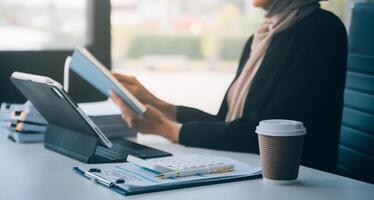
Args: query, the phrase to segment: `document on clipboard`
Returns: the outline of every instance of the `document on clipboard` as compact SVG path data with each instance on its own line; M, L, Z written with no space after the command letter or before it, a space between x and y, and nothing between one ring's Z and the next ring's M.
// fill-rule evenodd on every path
M130 195L153 192L191 187L230 182L253 179L261 177L261 168L253 166L237 161L230 159L230 162L234 164L235 168L231 171L223 173L199 174L191 176L161 179L156 177L158 176L159 172L139 165L134 163L129 162L118 164L84 165L73 168L75 172L108 188L124 195Z

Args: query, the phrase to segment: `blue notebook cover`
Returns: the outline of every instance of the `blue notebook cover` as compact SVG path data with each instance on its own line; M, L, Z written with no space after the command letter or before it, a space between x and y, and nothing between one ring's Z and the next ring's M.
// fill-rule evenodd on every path
M99 61L91 54L87 50L82 48L77 48L74 52L71 59L70 65L70 69L93 86L103 94L109 97L109 90L110 90L117 94L129 107L133 111L141 117L145 111L145 107L128 91L123 87L121 85Z

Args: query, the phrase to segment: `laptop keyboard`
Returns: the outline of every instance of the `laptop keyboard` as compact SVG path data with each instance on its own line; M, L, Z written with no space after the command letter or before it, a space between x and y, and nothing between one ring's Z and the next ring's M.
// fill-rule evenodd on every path
M163 151L153 148L136 143L125 139L113 139L112 142L113 146L111 150L119 152L124 152L130 155L144 159L169 156L173 155L167 152Z
M124 160L125 157L126 159L126 155L130 155L144 159L151 158L170 156L173 154L153 148L136 143L128 140L122 139L113 139L111 141L113 145L110 149L101 146L97 146L95 154L96 155L100 157L106 158L110 160Z
M125 160L127 154L123 152L114 151L105 147L99 146L97 146L96 150L95 155L111 160L115 161L116 160Z

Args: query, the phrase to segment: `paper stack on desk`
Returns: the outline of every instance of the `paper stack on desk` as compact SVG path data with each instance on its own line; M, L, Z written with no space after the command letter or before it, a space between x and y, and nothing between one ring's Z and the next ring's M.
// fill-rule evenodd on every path
M121 116L121 112L119 108L110 100L105 100L107 101L103 101L84 103L79 103L78 105L92 120L99 128L108 138L123 137L135 137L137 133L134 129L129 128L126 123L122 120Z
M1 130L0 128L1 135L6 136L12 140L18 143L27 143L44 142L44 134L47 128L47 122L41 114L34 108L30 102L26 102L25 104L16 104L2 103L0 109L0 118Z
M29 101L24 104L16 104L2 103L0 110L0 135L7 137L17 142L25 143L38 142L43 142L44 138L44 133L47 128L47 122L43 116L35 109ZM100 130L104 132L108 138L123 137L135 137L137 133L134 129L130 129L127 125L121 118L121 111L110 101L99 101L101 102L79 103L78 105L94 122L98 126Z

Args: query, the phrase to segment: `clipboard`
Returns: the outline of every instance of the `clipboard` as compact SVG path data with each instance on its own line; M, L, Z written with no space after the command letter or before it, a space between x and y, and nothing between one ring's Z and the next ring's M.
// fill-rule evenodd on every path
M260 178L262 177L261 168L252 166L236 161L234 162L235 170L231 172L211 174L190 176L190 177L163 179L158 179L154 177L160 173L130 162L115 164L80 166L72 168L76 173L102 186L126 196L162 191L178 189L208 185L224 183L248 180ZM118 184L118 177L114 178L108 174L114 173L115 174L123 171L128 177L123 178ZM143 180L147 183L140 183L136 181L132 182L133 176Z

